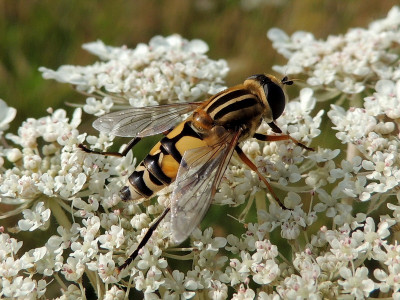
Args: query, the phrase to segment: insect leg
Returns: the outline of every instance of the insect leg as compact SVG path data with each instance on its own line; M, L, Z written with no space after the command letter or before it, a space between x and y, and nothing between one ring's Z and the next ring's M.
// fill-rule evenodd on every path
M107 152L95 151L88 148L82 144L79 144L78 147L87 153L91 153L103 155L109 156L107 155L113 156L122 157L126 156L129 151L142 139L140 137L136 137L132 139L121 153L117 152Z
M314 151L314 149L306 146L289 135L276 135L278 136L271 135L267 135L256 133L255 133L253 137L259 140L264 141L275 141L290 140L292 141L297 145L305 149L310 151Z
M271 128L273 132L278 133L282 133L281 129L273 122L271 122L267 124L271 127Z
M165 217L170 210L170 209L171 208L167 207L154 223L151 225L143 238L140 242L137 248L123 264L117 268L117 272L119 273L125 268L138 256L139 252L143 247L147 243L155 229L157 228L160 223Z
M282 209L287 209L277 196L273 190L272 187L268 181L259 171L256 166L245 154L239 146L236 146L235 149L240 158L250 169L254 171L265 184L267 187L270 193L275 200L279 205Z

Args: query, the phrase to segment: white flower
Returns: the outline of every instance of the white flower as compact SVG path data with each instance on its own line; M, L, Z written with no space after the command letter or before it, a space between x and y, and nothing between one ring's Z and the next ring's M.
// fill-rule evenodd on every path
M17 112L15 108L7 106L6 102L4 100L0 99L0 136L2 135L4 131L5 131L9 128L9 124L15 117Z
M97 255L98 251L98 244L96 240L86 240L82 243L78 242L73 242L70 247L73 252L69 255L79 259L80 259L86 262L90 259L92 259Z
M52 249L47 245L41 248L33 249L32 254L33 258L34 266L38 273L47 276L52 276L56 272L60 271L63 266L64 260L62 256L63 255L63 251L61 247L57 249ZM24 256L20 259L22 260L25 258Z
M63 288L61 289L62 295L59 299L62 300L79 299L83 296L82 295L81 291L78 286L74 284L70 284L69 286L68 284L67 290L63 289Z
M83 262L79 259L77 259L73 257L70 257L67 259L67 263L63 265L61 272L68 281L72 281L75 282L81 278L85 270L85 266Z
M312 224L316 219L313 215L315 214L311 212L309 216L301 207L302 206L301 202L300 204L301 198L297 193L290 192L284 200L284 205L291 209L282 209L281 207L274 204L271 204L269 208L269 212L262 210L258 211L259 220L265 222L265 227L267 231L272 231L279 226L281 230L281 236L286 239L295 239L299 236L301 228Z
M137 277L136 275L134 279L136 289L143 292L145 295L154 292L164 283L164 278L163 280L161 275L162 275L161 271L154 267L147 271L146 276L146 278L140 270Z
M282 298L287 299L320 299L321 296L318 290L318 286L316 280L311 280L308 278L303 278L297 275L292 275L285 278L281 285L277 286L277 291Z
M60 196L64 198L68 198L73 195L77 193L81 189L87 178L85 174L83 173L79 173L77 177L74 177L74 175L70 173L66 175L55 176L55 192L59 192Z
M400 271L400 266L398 263L393 265L388 265L388 269L387 272L383 271L382 269L378 269L378 268L374 270L374 275L376 279L380 281L377 285L379 288L383 293L387 293L391 290L394 291L398 291L400 287L400 283L398 279L398 278Z
M195 266L193 269L188 271L186 276L184 285L186 289L191 290L204 289L205 287L209 287L211 284L211 277L212 275L210 271L206 269L202 269L200 272L200 266Z
M104 114L110 112L110 109L113 105L112 99L110 97L106 97L101 100L96 100L94 97L90 97L86 99L86 105L84 105L83 109L86 113L90 114L94 114L95 116L99 116Z
M257 252L251 257L256 261L260 261L262 259L273 259L277 257L278 255L278 250L277 246L272 244L270 241L266 240L261 240L263 241L258 241L255 243Z
M14 163L15 162L22 158L22 152L17 148L12 148L14 149L9 149L5 150L5 152L9 161Z
M1 231L0 236L0 259L3 259L9 256L14 256L19 250L22 246L23 242L21 241L17 241L16 239L12 238L11 238L9 234L3 233Z
M46 209L44 206L44 202L38 202L35 206L33 210L27 209L26 208L23 212L24 219L19 221L18 225L20 229L25 231L30 230L28 231L33 231L39 228L43 230L47 229L49 219L51 215L51 212L49 208Z
M252 232L248 232L248 234L244 234L241 239L234 235L228 235L227 238L227 243L230 244L226 246L225 249L233 253L233 254L237 254L241 251L244 250L248 250L252 251L255 250L255 238Z
M11 134L7 134L6 137L15 143L27 148L33 148L37 146L37 137L42 137L47 142L51 142L67 140L71 139L71 132L80 124L80 119L81 109L75 110L73 118L69 124L66 115L66 111L62 109L59 109L54 112L50 111L51 115L37 120L30 118L22 124L18 131L18 135Z
M358 258L360 254L358 247L360 246L360 242L355 238L349 236L350 229L345 226L341 228L341 235L337 237L337 232L333 231L329 231L326 233L326 237L331 247L330 251L340 260L348 261L352 261Z
M399 263L400 259L400 245L395 244L385 245L384 243L383 247L384 246L386 252L384 256L382 258L385 264L388 265L395 265Z
M268 260L266 261L261 263L261 262L256 263L252 266L252 270L254 273L253 277L252 277L254 281L255 282L261 285L268 284L269 284L275 280L276 280L280 273L279 265L274 261L272 260Z
M6 297L12 298L31 299L36 299L44 295L46 288L47 283L43 280L36 281L28 277L17 276L14 280L10 281L6 278L3 279L2 284L2 290L1 294L2 294Z
M252 289L248 288L247 289L242 285L241 285L237 293L234 293L232 299L239 300L253 300L255 297L255 293Z
M228 276L227 278L232 286L241 283L245 282L247 279L251 274L252 267L256 264L256 262L250 255L250 254L245 251L243 251L239 254L241 254L241 260L237 259L231 259L229 265L226 272L225 272Z
M356 94L361 93L364 89L365 88L363 84L359 82L354 82L354 80L349 77L345 77L343 81L338 81L340 80L335 81L335 85L337 89L343 91L344 93L351 94ZM362 74L360 75L364 75L366 74Z
M185 277L184 273L177 271L179 270L174 270L171 275L173 276L170 278L166 278L166 280L165 284L171 287L172 292L164 295L163 296L164 299L175 299L180 297L184 299L189 299L195 296L197 294L193 291L187 291L185 285Z
M211 285L211 289L208 293L208 297L211 299L216 300L222 300L227 298L228 296L228 289L226 285L218 281L213 281Z
M356 143L362 138L366 136L373 130L377 123L375 118L366 113L365 109L357 108L352 108L346 112L343 108L338 106L332 105L332 110L328 112L328 115L336 126L333 128L339 131L335 136L343 142L351 142Z
M344 293L350 294L357 299L363 299L369 296L372 291L376 288L375 284L372 280L368 278L368 268L364 267L357 268L354 273L348 268L342 267L340 270L340 274L344 280L339 280L338 283L342 286Z
M120 248L120 247L124 241L125 241L123 228L118 227L120 226L112 225L110 231L105 231L107 232L103 235L99 236L98 241L99 241L101 245L100 247L111 250L115 248Z
M400 117L400 81L395 82L387 79L382 79L377 82L375 86L376 92L371 96L365 98L364 107L373 115L377 115L384 114L391 119L396 119Z
M17 276L19 271L23 268L22 263L24 263L20 260L16 260L12 257L4 257L0 266L0 275L5 278L10 278L14 276Z
M150 217L147 214L143 213L139 213L141 214L136 214L131 218L130 223L134 229L141 229L147 227L148 227L151 222L151 221Z
M106 300L121 300L125 299L125 291L121 289L120 289L115 285L114 285L105 293L104 298Z
M213 251L218 251L219 248L223 248L226 244L227 243L226 239L222 237L218 237L212 238L213 231L212 228L208 228L202 232L198 229L195 229L192 234L193 240L193 245L200 250L204 250L202 249Z
M140 260L137 264L137 268L141 269L142 270L148 270L148 269L153 267L154 268L165 269L168 265L167 261L163 258L161 258L162 251L156 246L153 249L152 253L146 248L143 249L143 253L140 256Z
M114 261L112 258L112 252L108 252L104 255L105 254L100 253L100 255L96 257L98 261L94 261L86 264L90 271L97 271L99 276L103 282L107 284L111 283L115 283L118 282L118 275L116 271L116 266Z
M277 300L281 299L277 293L276 292L272 292L272 294L267 294L266 292L262 291L258 294L258 300Z
M80 228L80 232L81 236L90 241L95 239L95 238L98 234L100 227L100 220L98 216L92 216L94 217L89 217L89 218L82 221L84 227Z
M114 260L112 258L112 252L108 252L106 255L100 254L98 261L97 270L100 277L103 282L107 284L112 284L118 282L118 280L116 272L115 273L116 268Z

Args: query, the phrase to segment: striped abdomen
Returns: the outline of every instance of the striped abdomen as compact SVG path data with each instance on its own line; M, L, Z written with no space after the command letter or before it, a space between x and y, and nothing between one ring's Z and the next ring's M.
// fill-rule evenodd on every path
M166 136L162 140L156 144L145 158L137 167L135 171L129 176L127 185L120 190L120 195L123 200L134 200L142 198L149 198L155 193L171 183L175 180L181 160L186 150L204 146L206 145L199 134L191 127L190 122L184 121L176 127Z

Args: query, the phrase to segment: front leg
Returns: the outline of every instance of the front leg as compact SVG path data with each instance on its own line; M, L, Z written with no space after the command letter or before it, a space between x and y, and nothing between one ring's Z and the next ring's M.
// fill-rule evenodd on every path
M261 141L275 141L290 140L294 142L297 145L305 149L310 151L314 151L314 149L306 146L289 135L283 135L285 134L279 135L266 135L258 133L255 133L253 137Z

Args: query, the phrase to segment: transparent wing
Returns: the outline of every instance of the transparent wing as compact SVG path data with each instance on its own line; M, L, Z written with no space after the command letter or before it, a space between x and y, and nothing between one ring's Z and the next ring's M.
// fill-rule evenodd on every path
M207 146L189 150L185 152L177 174L176 185L172 194L171 205L172 241L176 244L183 242L191 233L196 226L200 223L208 209L232 155L241 132L233 133L225 132L214 146Z
M184 103L136 108L132 108L111 113L100 117L93 122L93 127L101 132L123 137L141 137L159 134L167 130L171 129L183 114L190 112L197 108L202 102L197 103Z

